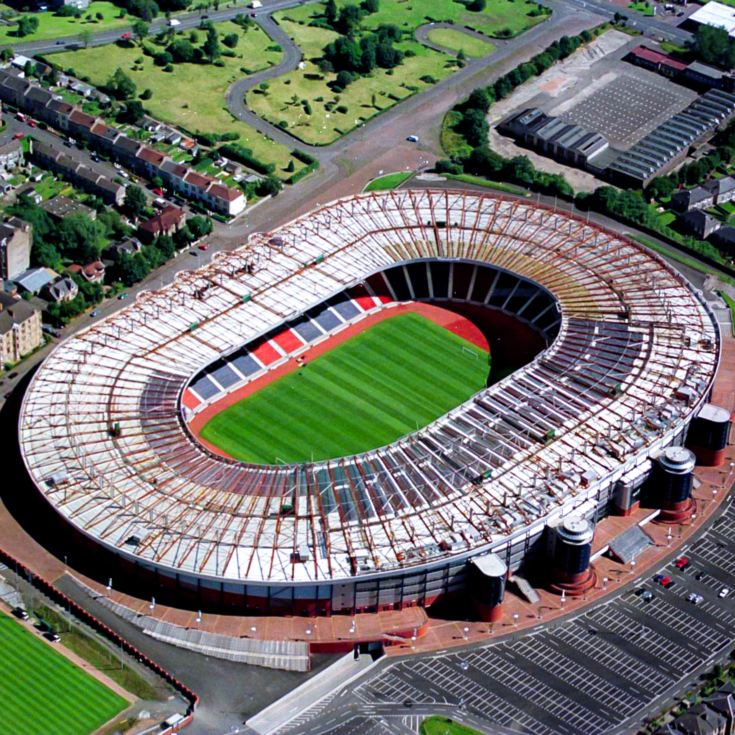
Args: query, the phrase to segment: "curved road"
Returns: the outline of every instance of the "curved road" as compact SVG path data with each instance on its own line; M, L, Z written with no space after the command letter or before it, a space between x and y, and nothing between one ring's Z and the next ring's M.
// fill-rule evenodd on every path
M432 30L443 29L455 31L484 42L489 46L488 53L484 58L495 54L496 52L489 47L494 46L496 50L508 42L507 39L499 39L493 38L473 29L463 26L448 22L434 22L421 25L415 31L414 36L418 42L430 49L453 56L457 56L457 51L433 42L429 38L429 34Z

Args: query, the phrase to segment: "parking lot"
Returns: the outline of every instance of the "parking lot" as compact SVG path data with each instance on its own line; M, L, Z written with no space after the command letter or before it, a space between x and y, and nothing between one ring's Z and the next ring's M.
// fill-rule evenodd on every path
M418 731L419 714L446 713L448 705L456 719L493 732L545 735L597 735L630 731L649 713L658 711L700 668L707 668L730 648L735 628L735 595L719 596L724 587L735 591L735 511L731 505L703 537L681 552L690 562L684 570L671 563L637 580L635 585L589 611L553 625L495 643L455 651L385 662L329 702L303 714L279 733L326 735L347 735L353 731L355 712L360 713L363 732L381 732L380 727L404 714L400 731ZM673 582L668 589L653 578L657 573ZM408 713L416 727L406 725Z

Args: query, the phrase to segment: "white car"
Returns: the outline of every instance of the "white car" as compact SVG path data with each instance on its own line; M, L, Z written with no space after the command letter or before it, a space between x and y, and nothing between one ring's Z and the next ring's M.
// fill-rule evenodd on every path
M419 137L413 134L407 137L407 141L415 143L418 143L419 141Z
M718 596L720 598L727 598L730 592L729 588L725 587L724 587L719 591Z
M690 602L696 605L700 604L703 600L704 598L700 595L696 593L693 592L688 595L686 599Z

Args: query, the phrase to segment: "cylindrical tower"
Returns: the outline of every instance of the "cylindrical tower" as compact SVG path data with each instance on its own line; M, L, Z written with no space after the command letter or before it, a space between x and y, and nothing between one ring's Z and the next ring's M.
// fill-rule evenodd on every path
M692 421L689 428L687 439L687 447L694 452L698 465L712 467L721 466L725 459L725 452L728 442L732 418L730 412L725 408L708 403L704 405L699 413Z
M594 533L594 528L591 522L579 516L571 516L562 520L553 531L553 563L551 588L560 593L563 589L568 595L577 596L594 585L595 577L590 565L591 552Z
M696 462L695 454L685 447L671 446L661 452L655 461L651 478L651 500L654 506L660 508L661 512L656 521L667 523L678 523L687 519L691 514L693 506L691 495L693 483L693 473Z
M475 613L480 620L491 622L498 622L502 616L502 606L508 569L506 563L495 554L492 553L473 558L470 563L469 589Z

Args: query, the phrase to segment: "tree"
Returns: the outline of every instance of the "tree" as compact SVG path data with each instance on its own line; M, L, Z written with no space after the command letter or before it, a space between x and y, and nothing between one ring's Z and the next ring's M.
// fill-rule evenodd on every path
M125 101L124 109L118 114L117 119L121 122L125 122L133 124L137 123L144 115L143 103L135 99L130 99Z
M375 13L379 11L379 0L362 0L360 6L362 10L366 13L371 14Z
M733 68L735 60L735 45L724 28L705 25L700 25L695 36L694 47L695 52L704 62L721 66L728 69Z
M124 204L125 209L132 217L136 217L140 216L147 206L147 202L145 194L141 188L134 185L132 185L127 187L125 195Z
M86 214L74 214L66 217L58 224L56 232L57 248L63 256L82 263L86 263L98 259L105 232L105 227L103 223L90 219Z
M464 112L462 119L457 127L467 140L473 146L480 146L486 144L489 129L485 114L481 109L471 109Z
M196 52L195 47L188 40L181 38L177 38L166 48L169 55L175 62L190 63L195 60Z
M19 18L16 33L18 37L24 37L32 34L37 31L39 23L38 17L25 15Z
M149 31L149 24L142 19L135 22L132 27L133 32L138 39L141 43Z
M257 192L259 196L275 196L282 190L282 182L277 177L269 176L267 178L259 182Z
M470 173L491 178L503 170L505 163L503 157L493 151L485 144L473 148L464 168Z
M238 42L238 37L237 33L230 33L223 36L222 43L229 48L233 49L237 46Z
M202 46L202 50L206 58L212 63L220 57L221 53L217 31L214 27L210 25L207 30L207 36Z
M647 189L647 196L651 199L655 199L660 200L671 195L675 187L671 179L665 176L660 176L653 179Z
M206 235L212 232L213 226L212 219L200 215L196 215L189 218L187 225L194 239L197 239Z
M118 67L106 84L106 90L114 97L120 100L124 100L132 98L136 96L136 85L130 77Z
M326 22L330 27L335 28L337 22L338 16L338 12L337 5L335 0L328 0L325 7L325 18Z
M84 48L88 48L89 45L92 39L92 32L88 29L82 29L79 34L79 41L83 44Z
M353 36L358 29L362 18L363 13L359 7L355 5L346 5L341 9L335 28L336 30L346 36Z

